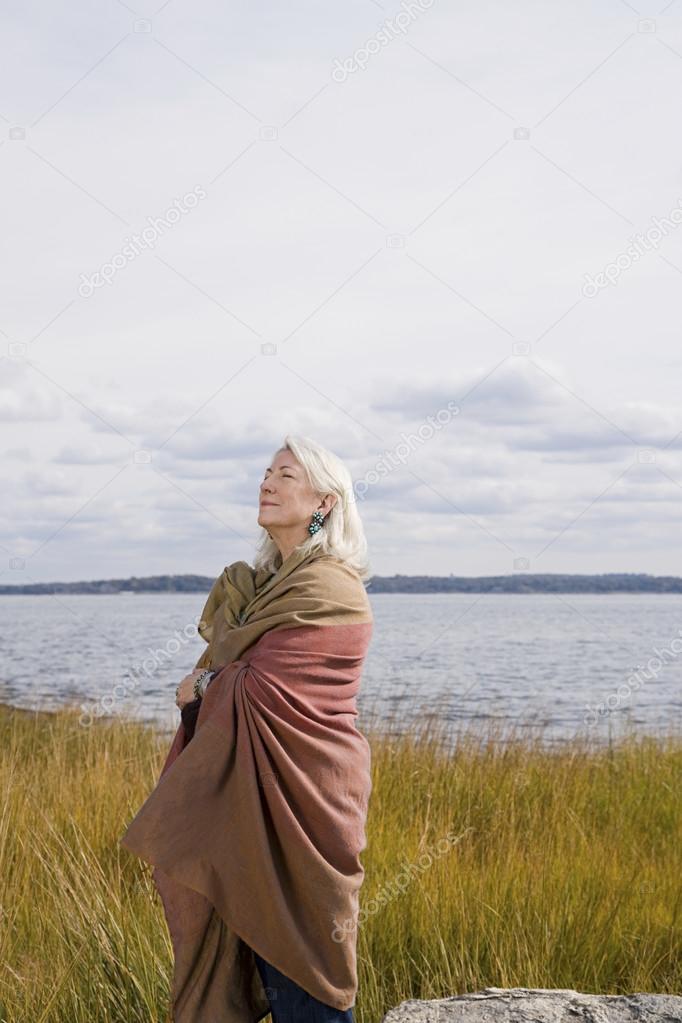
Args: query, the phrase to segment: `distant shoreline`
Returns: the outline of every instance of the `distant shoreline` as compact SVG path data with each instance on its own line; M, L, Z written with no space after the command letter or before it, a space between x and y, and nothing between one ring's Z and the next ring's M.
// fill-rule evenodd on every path
M448 576L374 576L365 584L369 594L392 593L424 594L429 593L499 593L520 594L543 593L601 594L612 593L682 593L682 577L629 573L613 573L586 575L574 574L535 574L517 572L508 575L472 577ZM156 593L196 593L207 595L215 581L214 577L191 575L167 575L137 578L28 584L12 586L0 584L0 595L34 595L79 594L98 595Z
M0 699L0 715L9 713L19 715L26 719L30 718L37 719L48 724L61 718L70 713L77 718L82 712L82 706L73 700L65 702L63 705L54 707L27 707ZM157 721L132 717L128 718L122 718L116 714L103 715L98 721L103 724L120 724L125 723L139 727L148 728L162 739L173 738L180 723L179 715L176 723L166 726ZM84 727L79 723L78 727Z

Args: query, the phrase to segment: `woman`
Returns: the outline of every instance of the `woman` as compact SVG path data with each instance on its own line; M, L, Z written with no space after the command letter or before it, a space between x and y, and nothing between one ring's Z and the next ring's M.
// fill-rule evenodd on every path
M317 1021L350 1023L357 989L356 948L359 890L365 874L358 855L366 846L365 825L371 786L369 744L356 725L356 697L374 620L363 581L368 577L367 546L354 498L350 473L337 457L308 439L287 436L261 481L258 523L264 528L252 568L242 560L225 568L212 587L197 629L208 645L196 667L179 685L176 700L183 717L155 788L125 832L121 844L152 864L173 945L172 1019L177 1023L256 1023L271 1010L274 1023Z

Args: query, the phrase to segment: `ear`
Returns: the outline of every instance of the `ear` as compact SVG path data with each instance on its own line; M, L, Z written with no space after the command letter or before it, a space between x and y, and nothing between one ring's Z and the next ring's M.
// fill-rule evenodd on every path
M319 509L325 517L329 513L335 504L337 500L337 496L333 494L327 494L324 498L322 503Z

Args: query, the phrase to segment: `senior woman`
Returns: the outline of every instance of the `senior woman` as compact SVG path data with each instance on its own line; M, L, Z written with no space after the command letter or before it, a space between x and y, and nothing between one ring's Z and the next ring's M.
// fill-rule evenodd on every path
M273 1023L350 1023L357 989L356 944L366 818L371 789L369 744L356 725L356 697L374 620L364 583L368 577L367 548L348 469L338 457L307 438L288 436L265 471L260 487L258 523L263 529L252 567L242 560L226 567L213 584L197 628L209 646L176 692L182 718L156 786L126 830L121 844L151 864L173 944L172 1020L176 1023L256 1023L271 1011Z

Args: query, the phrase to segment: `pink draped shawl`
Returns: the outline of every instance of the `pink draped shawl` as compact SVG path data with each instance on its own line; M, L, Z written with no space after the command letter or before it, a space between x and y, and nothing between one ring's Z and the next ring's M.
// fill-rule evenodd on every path
M365 825L371 786L369 744L355 724L361 671L372 632L372 610L361 578L343 562L326 555L292 555L267 582L243 562L227 567L214 585L206 605L202 632L219 658L209 665L218 671L206 691L191 742L180 723L157 784L125 832L121 844L154 866L153 877L160 893L174 951L172 1007L174 1023L257 1023L270 1009L253 957L252 949L319 1000L342 1010L353 1006L357 990L356 946L359 891L365 874L359 857L366 844Z

